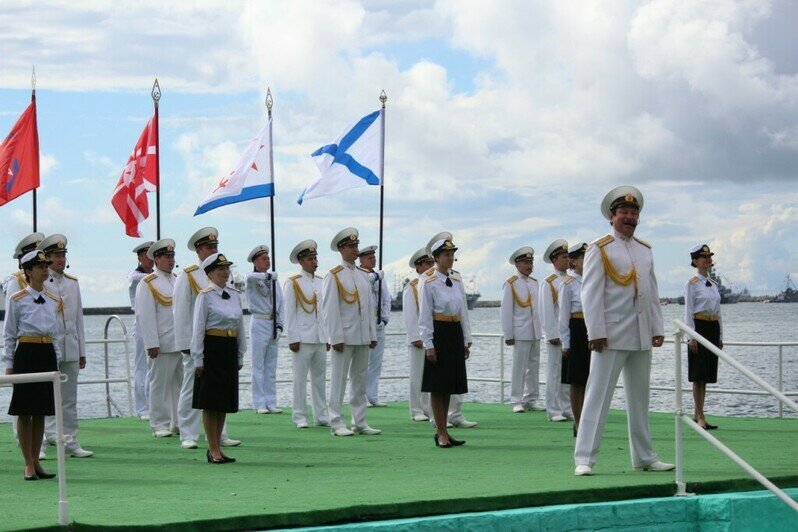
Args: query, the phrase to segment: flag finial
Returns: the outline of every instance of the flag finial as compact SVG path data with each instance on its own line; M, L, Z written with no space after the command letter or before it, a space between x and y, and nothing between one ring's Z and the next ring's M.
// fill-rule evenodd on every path
M266 97L265 102L266 107L270 115L273 107L273 99L272 94L270 88L267 88L267 93Z
M151 94L152 98L156 105L157 105L161 97L161 91L158 80L159 79L155 78Z
M379 99L382 105L382 109L385 109L385 105L387 101L387 95L385 91L383 89L380 94Z
M36 85L36 76L35 65L32 65L31 84L32 91L35 95Z

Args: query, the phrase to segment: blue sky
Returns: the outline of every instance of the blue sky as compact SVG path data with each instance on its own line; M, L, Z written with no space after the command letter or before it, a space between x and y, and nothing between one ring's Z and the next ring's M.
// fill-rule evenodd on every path
M230 169L265 119L263 100L267 86L273 89L278 272L292 273L287 254L297 241L312 237L320 243L322 269L336 264L328 242L338 230L352 224L361 230L363 245L377 242L378 189L366 188L296 206L295 198L316 175L309 153L334 139L345 125L376 109L381 88L389 94L386 128L386 224L384 261L390 277L408 274L407 258L435 232L451 230L460 249L458 267L489 298L497 298L503 280L513 272L506 259L515 248L529 244L541 253L552 240L591 241L609 229L598 211L602 196L613 186L630 183L642 189L646 202L638 234L653 244L662 294L677 296L692 273L686 258L689 246L704 241L715 249L719 271L737 287L760 293L778 293L787 273L798 276L798 67L794 52L798 12L790 2L675 1L617 2L611 10L602 2L353 2L276 2L82 3L8 1L0 22L0 132L4 135L30 100L30 67L35 63L43 178L39 194L40 230L67 234L72 272L80 278L87 306L125 304L125 276L134 265L134 245L110 205L110 195L135 141L152 112L151 85L157 75L162 87L161 121L162 235L177 239L180 265L194 262L184 243L197 228L210 224L220 229L223 250L244 268L246 254L255 245L268 242L268 201L259 200L192 217L196 205ZM31 229L29 196L0 207L0 275L13 272L12 247ZM154 194L143 233L154 239ZM542 278L549 272L539 257L535 273Z

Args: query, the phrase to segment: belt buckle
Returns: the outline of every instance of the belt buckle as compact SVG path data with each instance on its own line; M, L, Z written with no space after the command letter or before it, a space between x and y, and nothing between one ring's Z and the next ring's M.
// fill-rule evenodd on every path
M226 330L226 336L228 337L232 337L233 335L233 330Z

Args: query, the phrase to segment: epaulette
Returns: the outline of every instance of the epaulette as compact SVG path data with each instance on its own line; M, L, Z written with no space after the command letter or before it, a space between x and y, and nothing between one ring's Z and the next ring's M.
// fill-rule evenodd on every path
M13 294L12 298L14 301L18 301L24 297L25 295L29 293L28 291L23 289Z
M196 265L192 265L190 266L185 268L182 270L186 273L190 273L194 271L199 269L200 268Z
M613 235L607 235L595 241L594 244L600 248L602 248L616 239Z
M344 269L342 265L338 265L336 266L330 270L330 273L335 274L336 274Z
M412 286L416 286L419 282L419 279L417 278L412 280L408 283Z
M436 270L435 270L434 266L423 273L422 275L424 275L428 277L430 277L434 276Z
M518 276L516 275L514 275L509 278L508 278L506 282L509 284L511 284L517 280L518 278Z
M552 274L545 278L545 281L551 284L557 277L557 275L556 274Z
M213 287L212 286L208 286L200 290L200 293L207 293L213 291Z
M564 284L568 284L572 282L575 278L571 276L566 276L563 282Z
M25 280L24 273L21 269L13 274L11 274L19 280Z
M634 240L635 240L639 243L650 249L653 246L647 242L635 236L633 236Z
M289 280L294 281L299 279L303 276L301 274L297 274L295 275L290 277Z
M449 276L450 279L460 282L462 281L460 274L457 272L452 270L452 271Z
M157 278L157 274L153 273L151 273L143 278L142 281L148 283L152 282L153 280Z
M694 285L698 283L699 281L699 279L696 275L689 280L689 284Z
M74 276L68 274L64 272L63 275L65 277L72 280L77 281L78 281L78 278Z

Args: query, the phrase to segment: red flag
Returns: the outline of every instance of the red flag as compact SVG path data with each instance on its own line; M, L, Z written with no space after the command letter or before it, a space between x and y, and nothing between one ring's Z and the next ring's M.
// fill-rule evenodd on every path
M0 146L0 206L31 190L39 187L40 183L39 160L39 148L37 124L36 104L34 99L20 117Z
M147 194L157 188L157 173L158 161L157 144L158 134L157 119L154 115L148 122L141 134L120 177L112 196L111 202L117 213L125 224L126 234L132 237L142 237L137 226L149 216Z

